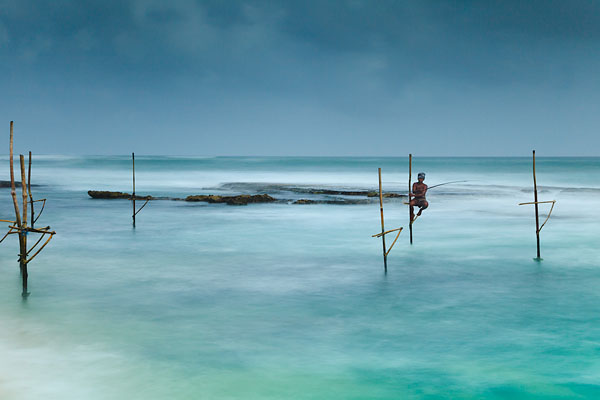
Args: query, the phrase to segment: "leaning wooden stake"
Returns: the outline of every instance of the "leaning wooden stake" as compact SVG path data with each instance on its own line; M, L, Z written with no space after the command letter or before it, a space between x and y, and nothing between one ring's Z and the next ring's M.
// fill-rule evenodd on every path
M411 200L412 186L411 182L412 176L412 154L409 154L409 171L408 190L409 196L408 194L409 208L409 229L410 243L412 246L413 242L413 231L412 227L413 223L413 215L411 211L410 203L412 199Z
M382 183L381 172L381 168L378 169L379 179L379 199L380 203L381 225L382 231L381 235L383 248L384 267L384 271L387 272L387 256L385 240L385 232L384 221L383 204Z

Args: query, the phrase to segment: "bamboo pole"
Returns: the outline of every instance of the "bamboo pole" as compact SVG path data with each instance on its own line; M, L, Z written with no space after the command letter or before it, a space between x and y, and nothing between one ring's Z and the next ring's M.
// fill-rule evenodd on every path
M133 151L132 154L132 170L133 182L132 203L132 210L133 226L135 227L136 222L135 219L136 213L135 196L135 157Z
M34 227L35 221L34 216L35 218L34 207L34 202L31 191L31 174L32 158L32 154L30 150L29 152L28 167L28 175L27 188L29 196L31 208L31 217L30 221L32 229Z
M22 277L23 287L22 296L27 296L27 277L28 277L26 261L26 231L24 231L17 199L16 194L14 171L13 152L13 120L10 123L10 136L9 157L10 167L11 189L11 194L15 211L16 221L15 220L19 235L19 248L20 246L19 260L20 272ZM25 185L24 170L24 162L22 154L21 157L21 165L22 185ZM26 186L23 186L25 201L26 205ZM24 219L26 224L26 210L24 207Z
M409 174L408 187L409 193L408 197L409 201L409 229L410 243L412 246L413 242L413 231L412 227L413 223L413 213L410 211L412 210L410 204L411 200L412 186L412 154L409 154Z
M28 294L27 288L28 284L27 257L27 201L28 203L27 186L25 167L24 156L20 155L21 178L23 209L23 216L20 235L20 266L22 277L22 296L27 296Z
M385 240L384 216L383 209L383 202L382 187L381 168L378 168L379 182L379 193L380 209L381 221L382 235L381 233L383 249L384 266L384 270L387 274L387 256Z
M13 153L13 120L10 123L10 144L9 151L10 153L9 158L10 168L11 190L11 194L15 211L16 219L16 225L20 227L21 223L20 212L16 196L15 181L14 176Z
M44 247L49 243L55 232L50 230L50 226L39 229L35 229L33 226L36 220L34 209L34 202L31 192L31 179L32 153L29 151L28 168L26 172L25 156L20 154L20 164L22 196L22 215L16 195L16 186L14 168L14 147L13 120L10 123L10 138L9 155L11 187L11 193L15 214L15 221L4 220L0 220L0 222L10 222L9 230L6 234L0 241L1 242L8 236L12 234L18 234L19 240L19 264L22 281L22 295L25 299L29 294L28 289L28 263L39 254ZM28 250L27 240L29 232L43 234L35 243L32 248ZM28 258L29 254L41 243L45 235L49 235L45 242L39 247L33 256ZM31 227L28 227L28 204L31 203ZM46 199L42 199L42 207L41 211L43 211ZM42 214L39 212L38 217Z
M541 260L540 247L540 236L539 221L538 198L536 178L535 161L535 150L533 150L533 171L534 193L534 202L536 222L536 231L537 253L537 260Z
M27 183L26 178L25 167L24 156L20 155L21 178L22 186L23 211L22 225L25 229L27 226L27 218L28 218L27 214L28 202Z

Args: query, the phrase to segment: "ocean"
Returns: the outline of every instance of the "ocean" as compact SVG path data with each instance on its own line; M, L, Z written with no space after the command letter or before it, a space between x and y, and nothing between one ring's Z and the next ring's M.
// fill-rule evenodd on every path
M408 240L408 210L403 198L384 199L385 229L405 228L388 257L388 271L384 274L381 240L370 236L381 231L378 197L326 194L322 191L378 191L378 168L382 168L383 192L406 193L408 186L408 158L196 157L136 156L136 194L179 198L195 194L226 195L268 193L280 201L242 206L168 200L152 200L137 216L136 228L131 227L131 201L91 199L87 190L131 191L131 160L129 156L101 157L33 156L32 182L34 198L47 198L46 207L36 226L50 225L58 234L29 267L29 298L22 299L17 257L17 237L8 237L0 246L0 399L548 399L600 399L600 208L600 158L537 158L538 199L558 201L541 235L542 261L536 261L534 206L517 204L533 201L531 158L413 158L413 181L422 170L430 186L450 181L465 181L435 187L427 195L430 206L413 225L414 244ZM0 219L14 218L9 189L0 188ZM542 222L551 206L542 203L540 210ZM8 156L0 161L8 181ZM297 199L312 199L314 204L293 204ZM396 235L387 235L388 246Z

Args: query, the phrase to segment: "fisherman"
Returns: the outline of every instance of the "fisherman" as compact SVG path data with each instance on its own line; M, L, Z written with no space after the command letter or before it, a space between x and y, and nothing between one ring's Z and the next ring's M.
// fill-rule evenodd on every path
M410 208L410 212L411 222L421 215L422 211L428 207L428 203L425 197L428 187L424 182L425 177L425 173L421 172L418 175L418 182L413 183L412 189L412 193L409 193L409 197L414 197L409 201ZM416 217L414 214L414 206L420 207Z

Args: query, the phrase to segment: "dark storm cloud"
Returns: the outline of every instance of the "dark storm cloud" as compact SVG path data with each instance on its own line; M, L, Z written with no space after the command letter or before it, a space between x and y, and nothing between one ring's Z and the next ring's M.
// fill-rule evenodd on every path
M107 127L94 121L97 110L126 122L127 130L144 129L147 135L177 121L183 139L199 124L228 137L251 136L260 144L248 150L249 142L232 152L273 152L285 155L290 135L302 135L308 144L298 152L309 153L318 132L328 144L343 132L349 147L339 150L346 154L377 153L377 148L365 147L360 134L376 124L378 131L399 143L398 130L436 136L440 130L457 138L457 149L431 145L427 148L434 153L464 149L468 152L486 144L481 132L487 130L496 135L503 130L530 130L537 125L572 127L590 133L596 120L590 117L589 104L597 100L600 33L600 1L388 1L300 1L140 0L118 1L22 1L0 0L0 81L12 99L2 105L4 109L28 119L27 108L56 121L75 114L74 129L105 132ZM213 152L224 153L229 141L211 138ZM506 125L503 115L522 122L521 127ZM148 152L167 151L162 147L148 147ZM74 151L90 152L79 142ZM433 124L432 115L441 122Z
M186 70L198 73L231 73L248 65L261 66L246 73L269 74L277 58L317 57L306 61L308 68L313 63L324 66L337 56L340 62L348 62L344 57L380 57L388 70L412 74L455 74L460 70L486 74L490 69L501 75L507 65L525 70L546 59L536 50L549 51L576 46L597 45L600 37L600 3L588 1L448 1L426 2L372 1L258 1L254 2L186 1L141 1L4 1L1 16L3 58L16 57L12 62L37 63L46 67L62 68L71 64L88 69L105 68L126 72L130 68L143 73ZM284 52L289 46L291 54Z

